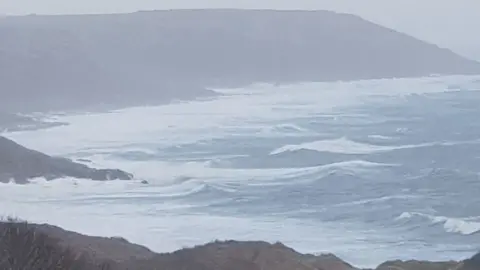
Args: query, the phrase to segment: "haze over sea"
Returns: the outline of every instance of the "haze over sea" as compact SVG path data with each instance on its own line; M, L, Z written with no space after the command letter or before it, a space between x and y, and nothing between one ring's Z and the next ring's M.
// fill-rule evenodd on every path
M14 215L35 222L46 222L82 233L106 236L121 236L159 252L168 251L217 239L281 241L301 252L333 252L354 265L370 267L389 259L460 259L470 256L480 249L480 107L480 76L450 76L409 79L392 79L348 82L309 83L281 86L259 84L239 89L215 89L222 95L202 100L176 102L162 106L129 108L105 113L63 114L45 115L46 120L66 122L70 124L48 129L3 134L26 146L49 154L65 156L98 167L120 168L133 173L137 180L130 182L115 181L103 182L70 179L48 182L37 178L29 185L0 184L4 214ZM145 179L151 184L140 184Z

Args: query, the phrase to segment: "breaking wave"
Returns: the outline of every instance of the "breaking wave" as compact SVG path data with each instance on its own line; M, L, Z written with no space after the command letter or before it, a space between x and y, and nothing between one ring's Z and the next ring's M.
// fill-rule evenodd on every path
M398 220L409 220L415 217L419 217L424 218L430 220L431 224L442 224L446 232L453 233L458 233L464 235L470 235L480 233L480 217L461 218L457 218L441 216L436 216L432 215L413 212L405 212L396 218Z
M412 145L390 146L382 146L363 143L358 142L350 140L344 136L340 138L331 140L321 140L304 143L300 144L292 145L286 145L276 149L271 152L270 155L275 155L280 154L286 152L292 152L300 150L311 150L319 152L326 152L344 154L369 154L377 152L383 152L395 150L422 147L434 145L433 143Z

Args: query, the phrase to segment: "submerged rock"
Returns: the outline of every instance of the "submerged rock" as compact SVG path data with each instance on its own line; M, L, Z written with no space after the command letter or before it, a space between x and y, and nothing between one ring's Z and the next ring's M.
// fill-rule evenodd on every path
M0 182L8 182L13 181L20 184L28 183L28 179L37 178L44 178L48 180L52 180L64 177L70 177L84 179L88 179L100 181L113 180L131 180L134 176L119 169L97 169L91 168L83 164L77 163L65 158L55 157L49 156L40 152L26 148L4 137L0 136Z
M76 162L90 163L92 163L92 161L88 159L85 159L81 158L76 160L78 161Z

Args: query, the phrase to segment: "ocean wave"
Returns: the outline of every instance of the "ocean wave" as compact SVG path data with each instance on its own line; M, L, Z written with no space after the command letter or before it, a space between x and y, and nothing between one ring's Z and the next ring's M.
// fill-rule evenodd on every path
M208 168L208 162L189 162L180 164L167 162L129 162L132 172L142 171L144 176L152 176L128 181L96 181L85 179L65 178L49 181L42 178L31 179L31 184L23 186L10 183L0 185L0 196L8 200L17 201L20 197L23 202L86 201L106 202L116 200L124 201L141 200L165 200L187 198L200 194L217 194L213 196L227 197L246 187L263 187L300 185L320 181L333 174L343 174L356 175L374 171L381 167L396 165L370 162L362 160L352 160L312 167L272 169L224 169ZM141 183L141 179L146 179L151 183L147 185Z
M368 138L382 140L391 140L394 138L387 136L375 134L372 135L369 135Z
M0 183L0 197L7 201L15 201L23 203L37 202L53 200L71 200L80 196L92 195L93 196L102 196L110 194L118 194L127 193L131 191L144 188L146 185L139 180L124 181L120 180L104 181L97 181L86 179L79 179L66 177L50 181L43 178L39 178L29 179L30 183L26 185L20 185L13 183Z
M307 133L311 131L307 129L295 124L290 123L286 123L284 124L278 124L272 127L268 127L264 128L263 132L274 133Z
M458 233L464 235L472 235L480 232L480 217L461 218L457 218L442 216L437 216L415 212L404 212L395 219L398 220L409 220L415 217L419 217L429 219L432 225L439 224L443 224L444 231L451 233Z
M346 161L336 162L317 166L294 168L268 169L213 169L212 173L218 178L223 180L215 181L215 184L233 183L236 185L259 186L277 186L296 185L314 182L334 174L341 175L362 175L366 173L376 172L379 168L386 167L391 167L398 166L397 164L379 163L362 160L348 160Z
M354 172L359 172L364 169L372 169L382 167L389 167L398 166L397 164L383 163L372 162L363 160L349 160L351 161L347 161L337 162L321 166L319 167L326 169L340 169L345 171Z
M271 152L270 151L270 155L276 155L281 154L287 152L293 152L301 150L309 150L321 152L326 152L344 154L369 154L377 152L383 152L401 149L413 148L429 146L434 145L434 143L411 145L389 146L382 146L376 145L357 142L350 140L344 136L340 138L331 140L321 140L309 142L293 145L286 145L276 149Z
M314 182L334 174L347 175L360 175L374 171L382 167L386 167L399 166L395 164L378 163L361 160L352 160L346 161L332 163L319 166L307 167L285 170L277 170L277 174L271 174L261 178L246 179L243 183L249 186L280 186L305 184Z
M8 199L12 191L15 195L10 198L16 201L20 195L24 203L33 202L44 202L67 201L72 202L77 201L81 202L96 201L139 200L146 199L150 200L163 199L173 199L193 196L197 194L213 192L216 193L232 193L237 192L235 188L227 184L215 183L210 183L190 177L185 176L175 178L171 183L162 185L146 185L141 182L136 180L128 181L96 181L85 179L63 178L52 181L48 181L42 178L36 178L31 180L30 184L26 185L19 185L12 183L1 183L0 197Z
M172 194L176 193L171 190L181 190L180 195L175 195L175 197L180 196L186 196L191 195L205 191L210 190L223 192L228 193L232 193L236 192L236 189L227 183L222 183L216 182L212 183L197 179L193 177L185 176L179 176L170 184L162 186L157 186L160 190L155 191L155 193L167 194L167 196L171 196L168 194ZM183 192L186 190L188 192Z
M421 196L414 195L402 194L400 195L394 195L384 196L376 198L365 199L348 202L331 205L334 207L355 206L358 205L363 205L371 203L379 203L388 201L393 200L407 200L419 198Z

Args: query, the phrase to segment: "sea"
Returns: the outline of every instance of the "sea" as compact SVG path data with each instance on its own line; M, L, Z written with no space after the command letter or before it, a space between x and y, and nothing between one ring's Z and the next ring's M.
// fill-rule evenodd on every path
M345 82L302 83L287 85L257 84L235 89L215 89L219 96L187 101L177 101L159 106L137 107L105 112L79 113L55 113L43 115L45 121L64 122L69 124L46 129L11 132L2 134L24 145L46 153L70 158L97 168L119 168L133 173L136 180L99 182L67 178L49 182L42 179L33 179L29 185L0 184L0 214L14 216L33 222L48 223L89 235L120 236L159 252L168 252L220 239L279 241L303 253L333 253L358 267L373 267L388 259L458 260L468 257L480 250L480 76L431 76L422 78L369 80Z

